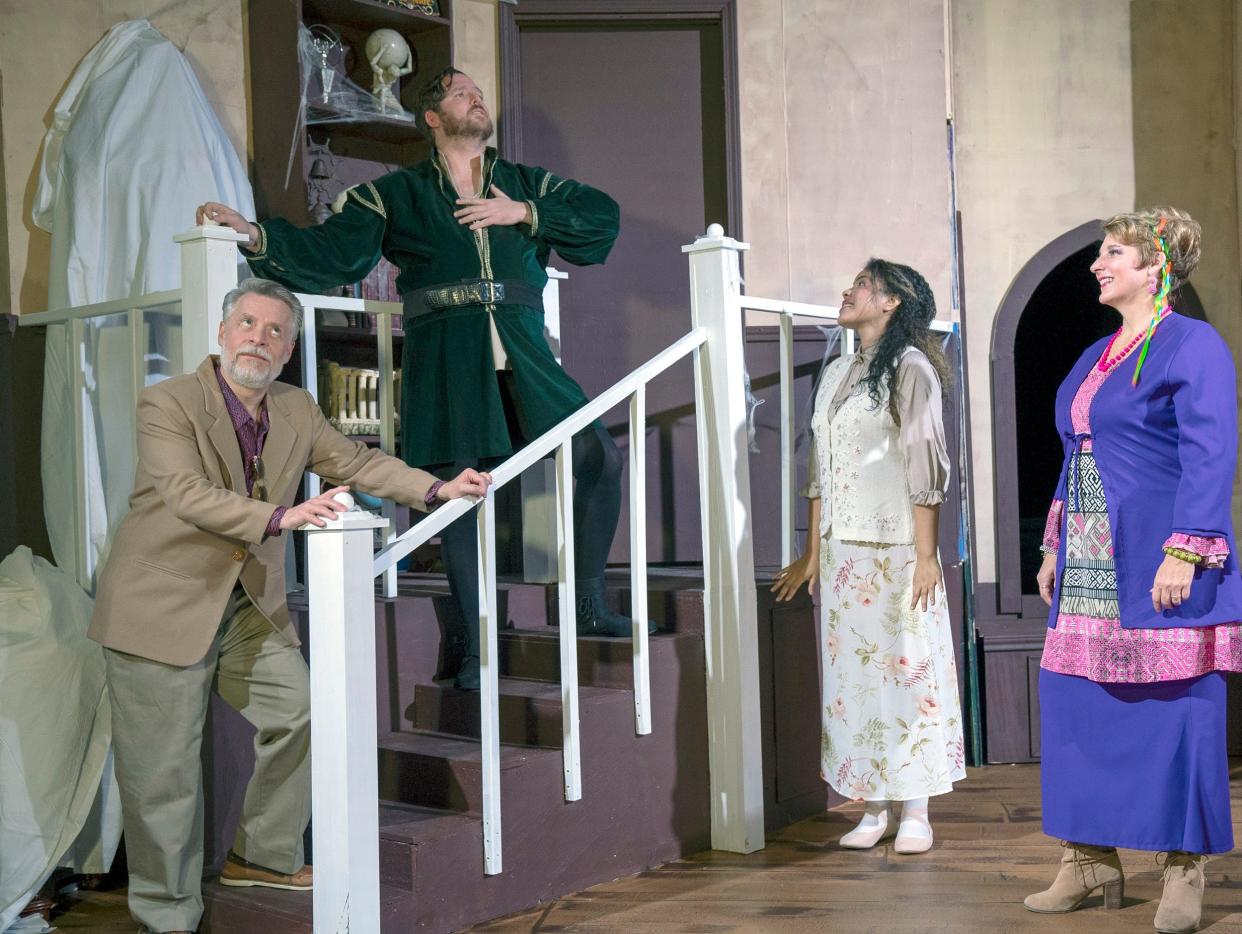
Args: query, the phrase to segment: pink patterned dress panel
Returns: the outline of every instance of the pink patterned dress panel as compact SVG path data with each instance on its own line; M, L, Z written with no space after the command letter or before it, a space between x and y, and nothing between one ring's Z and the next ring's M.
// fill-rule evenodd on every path
M1046 553L1056 553L1059 548L1061 535L1061 528L1065 504L1063 500L1053 499L1046 521L1042 542L1042 550Z
M1122 629L1118 620L1059 615L1056 628L1048 630L1040 667L1053 672L1078 676L1105 683L1148 683L1192 678L1214 671L1242 671L1242 625L1232 624L1194 628L1146 629Z
M1071 422L1075 433L1090 434L1090 409L1094 398L1100 388L1108 377L1111 371L1101 371L1098 366L1093 366L1084 380L1071 403Z
M1118 619L1092 615L1059 613L1055 627L1047 631L1041 667L1056 673L1078 676L1105 683L1148 683L1185 679L1216 671L1242 671L1242 622L1205 627L1125 630ZM1071 419L1075 432L1090 433L1090 406L1095 395L1109 374L1093 366L1071 403ZM1165 544L1190 549L1210 560L1223 562L1229 551L1225 540L1187 536L1177 533ZM1053 500L1044 537L1044 545L1059 547L1064 501ZM1100 557L1112 558L1113 548L1109 531ZM1084 442L1083 451L1091 451L1090 439ZM1068 519L1082 519L1078 513L1072 513Z

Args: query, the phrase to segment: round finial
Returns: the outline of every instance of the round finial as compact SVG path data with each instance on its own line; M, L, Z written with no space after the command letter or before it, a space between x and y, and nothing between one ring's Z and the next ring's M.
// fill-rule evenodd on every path
M342 491L333 495L333 500L345 506L347 511L354 509L355 505L354 497L348 492Z
M722 238L724 235L724 227L718 223L711 223L706 230L706 237L714 239Z

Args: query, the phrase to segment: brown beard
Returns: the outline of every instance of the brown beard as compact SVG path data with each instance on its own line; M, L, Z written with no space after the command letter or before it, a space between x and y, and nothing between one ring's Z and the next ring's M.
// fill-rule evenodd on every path
M489 116L482 125L472 123L469 112L464 119L459 120L447 114L441 114L441 129L446 138L478 139L483 142L493 134L494 126Z

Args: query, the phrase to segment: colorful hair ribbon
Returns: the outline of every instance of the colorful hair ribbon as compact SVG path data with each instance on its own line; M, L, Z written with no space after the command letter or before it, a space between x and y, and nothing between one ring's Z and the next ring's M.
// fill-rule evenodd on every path
M1152 231L1155 246L1164 258L1161 270L1159 287L1155 290L1153 315L1148 325L1144 339L1139 352L1132 381L1132 386L1137 386L1141 370L1147 354L1152 337L1159 322L1171 312L1169 300L1172 284L1172 265L1168 248L1163 236L1167 223L1167 218L1162 216Z

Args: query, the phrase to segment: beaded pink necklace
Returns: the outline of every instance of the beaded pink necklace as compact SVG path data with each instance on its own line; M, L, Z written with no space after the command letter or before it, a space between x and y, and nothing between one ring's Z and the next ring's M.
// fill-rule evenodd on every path
M1097 364L1098 369L1102 372L1108 372L1125 358L1145 336L1145 332L1140 332L1115 356L1110 356L1116 339L1122 333L1120 328L1111 338Z
M1115 356L1110 356L1115 342L1122 332L1121 328L1112 336L1101 357L1097 364L1098 369L1102 372L1108 372L1125 359L1144 338L1153 331L1155 326L1171 312L1167 308L1164 312L1155 317L1148 330L1140 332Z

